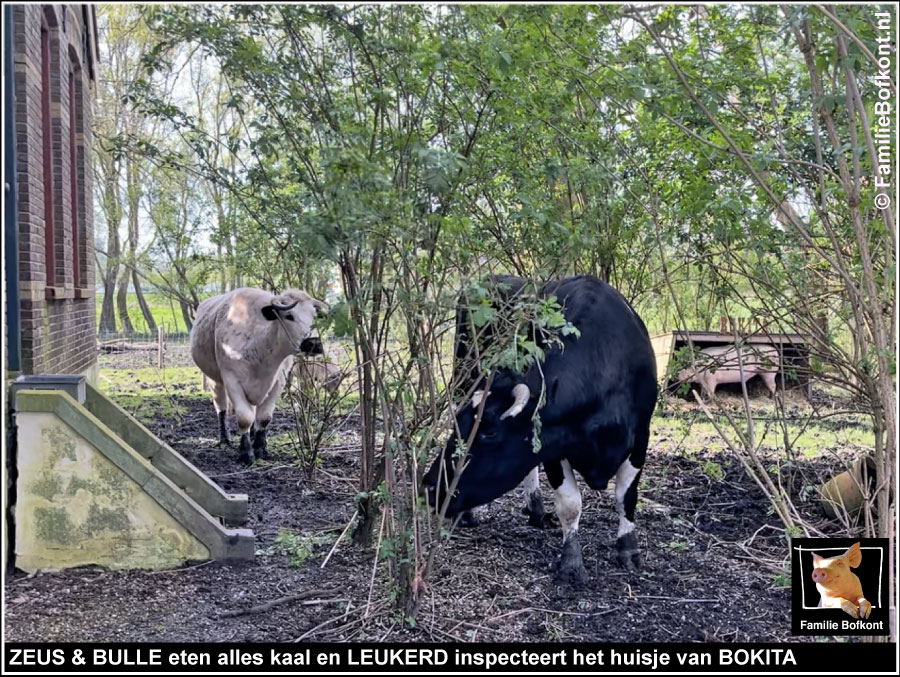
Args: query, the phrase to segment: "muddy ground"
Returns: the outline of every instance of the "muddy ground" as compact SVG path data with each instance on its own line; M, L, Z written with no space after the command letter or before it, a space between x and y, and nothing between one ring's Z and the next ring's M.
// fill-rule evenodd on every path
M520 512L517 490L482 509L480 527L456 531L430 579L415 627L408 627L386 601L388 593L381 568L372 587L373 553L340 543L323 570L321 566L335 539L350 520L359 466L352 443L330 449L310 480L287 451L274 450L270 463L249 469L237 464L235 451L216 448L216 420L210 403L193 397L179 398L182 416L152 421L152 430L218 482L226 491L248 493L251 502L248 526L256 533L258 554L254 562L241 565L202 564L166 572L114 571L87 568L27 577L19 571L5 588L7 641L324 641L349 640L444 641L777 641L790 639L790 594L784 559L788 552L782 531L766 500L736 460L721 452L685 455L662 450L663 440L654 440L642 481L637 523L643 558L642 572L630 574L616 568L614 548L617 520L612 494L585 489L580 534L589 581L577 591L556 585L553 568L561 538L559 527L542 530L529 527ZM800 508L815 521L822 521L808 488L822 480L831 469L821 460L800 460L790 485ZM254 606L299 593L306 596L259 613L242 613ZM290 425L283 414L272 424L283 431ZM545 503L552 507L552 492L542 480Z

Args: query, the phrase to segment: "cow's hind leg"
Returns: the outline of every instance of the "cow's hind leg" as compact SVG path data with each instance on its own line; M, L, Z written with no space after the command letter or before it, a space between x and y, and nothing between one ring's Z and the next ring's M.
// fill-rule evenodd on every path
M586 577L578 531L582 503L581 494L571 466L567 460L545 462L544 467L549 481L555 490L555 499L556 513L563 530L563 542L557 575L557 580L574 585L581 585Z
M254 459L251 443L250 430L256 414L255 407L248 402L240 382L234 377L223 375L224 384L233 407L237 419L240 435L240 442L238 460L243 463L251 464Z
M616 547L618 563L627 570L637 570L640 565L639 549L634 527L635 511L637 500L637 491L649 441L649 430L639 432L629 455L621 464L616 474L615 492L616 504L619 517L619 524Z
M621 566L629 570L636 570L640 565L638 544L634 528L634 515L637 499L637 489L642 468L635 467L627 458L617 470L615 492L617 509L619 516L619 524L616 547L618 561Z
M207 383L212 393L214 404L218 419L219 429L219 444L225 446L230 446L231 440L227 429L226 422L228 407L228 397L224 385L207 378Z
M523 481L522 485L524 490L524 501L523 514L528 515L528 521L529 525L539 528L543 528L552 523L552 515L545 512L539 481L539 466L535 466L529 473Z

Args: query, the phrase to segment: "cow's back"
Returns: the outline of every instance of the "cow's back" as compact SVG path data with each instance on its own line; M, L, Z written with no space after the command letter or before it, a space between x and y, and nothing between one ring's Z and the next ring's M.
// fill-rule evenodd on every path
M656 363L649 335L643 322L619 292L598 278L587 276L578 276L547 284L542 290L542 296L555 296L562 307L566 320L577 328L581 334L561 337L564 347L551 349L548 353L544 370L553 392L548 392L548 405L557 399L566 408L577 407L582 403L595 409L600 405L617 417L623 413L617 410L632 405L645 414L651 413L656 401Z
M570 456L575 465L588 465L624 456L640 437L646 437L657 396L656 362L646 327L621 294L603 281L591 276L578 276L545 285L541 295L554 296L563 308L566 320L577 328L581 334L562 337L563 346L550 349L541 370L546 384L546 403L540 414L548 441L559 440L559 446L580 449L587 457L582 464ZM541 372L533 368L528 375L531 392L541 392ZM564 449L547 449L547 454L558 456ZM564 431L556 436L552 430L554 426Z

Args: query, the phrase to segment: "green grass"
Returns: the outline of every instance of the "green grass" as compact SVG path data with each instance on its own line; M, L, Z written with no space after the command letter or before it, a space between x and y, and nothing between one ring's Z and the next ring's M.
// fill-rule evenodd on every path
M856 414L840 414L821 419L807 420L813 412L810 406L799 398L790 404L792 420L787 424L787 439L797 453L809 458L836 453L843 455L847 449L874 448L874 435L868 417ZM651 424L651 445L668 451L692 455L702 452L729 452L728 447L712 423L696 405L674 398L668 398L662 409L673 414L666 417L655 415ZM774 419L776 415L773 402L767 398L755 398L751 405L757 445L773 450L783 449L785 437L783 428L776 422L767 422L762 419ZM739 398L727 396L721 400L734 421L746 432L743 408ZM710 409L716 417L716 423L733 441L738 439L726 416L718 412L713 404ZM704 467L704 472L714 479L717 469L714 464Z
M143 422L159 417L176 418L183 415L181 400L186 397L209 401L209 393L202 389L200 370L192 366L159 368L149 366L140 368L101 369L99 380L100 389ZM806 457L845 455L848 450L868 450L874 448L874 436L867 417L854 414L841 414L807 422L806 418L812 413L809 404L798 398L789 403L789 412L794 418L788 425L788 438L796 453ZM731 453L711 422L696 405L676 398L667 398L651 422L651 448L659 451L693 456L708 452ZM784 434L780 426L756 420L757 443L771 450L783 450ZM755 398L752 403L752 413L758 419L775 417L774 403L766 398ZM743 410L739 398L723 398L722 403L741 426ZM717 463L708 459L701 469L712 480L719 478L723 468ZM294 446L290 435L286 432L273 437L272 443L275 448ZM341 403L341 411L346 412L357 404L357 394L351 393ZM737 439L725 416L718 414L717 423L733 439ZM283 399L281 406L288 406Z
M336 538L336 534L328 532L313 534L300 534L290 529L280 528L271 548L260 550L257 554L270 555L274 553L289 556L291 567L299 567L308 559L314 555L318 554L319 549L324 546L333 544Z
M144 292L144 297L152 315L158 326L163 326L166 332L186 332L187 330L178 304L159 293L150 293ZM136 294L129 292L126 297L129 317L136 333L146 333L148 328L139 307ZM99 322L103 299L103 294L99 292L96 296L96 315ZM121 330L121 322L118 312L116 312L117 329Z
M171 367L161 370L155 367L136 368L100 369L99 386L102 391L139 420L146 423L159 417L177 419L184 415L184 406L178 403L179 398L188 397L209 400L209 394L202 389L200 371L195 367Z

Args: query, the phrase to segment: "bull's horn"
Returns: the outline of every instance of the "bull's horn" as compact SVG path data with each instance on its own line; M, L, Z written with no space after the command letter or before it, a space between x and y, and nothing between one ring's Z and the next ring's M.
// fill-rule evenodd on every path
M481 402L484 397L484 390L478 390L474 392L472 399L472 404L473 408L477 408L480 406Z
M291 304L283 305L277 303L273 300L271 305L276 309L280 311L287 311L295 307L299 302L299 300L295 301Z
M326 313L330 312L330 306L326 303L317 299L313 298L312 297L311 302L315 306L319 312Z
M515 386L512 391L514 401L511 407L500 416L501 420L509 417L513 417L519 414L524 408L531 395L529 387L525 383L520 383Z

